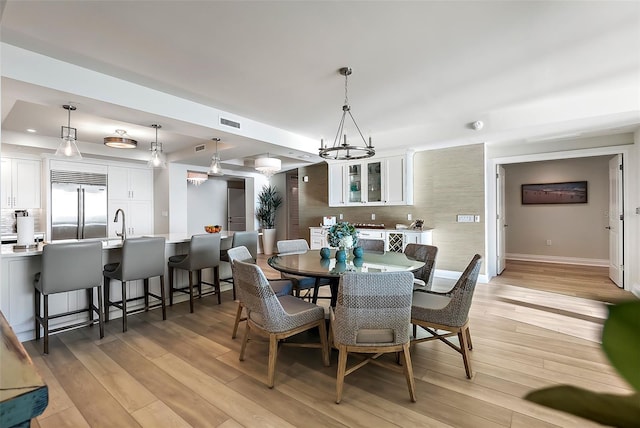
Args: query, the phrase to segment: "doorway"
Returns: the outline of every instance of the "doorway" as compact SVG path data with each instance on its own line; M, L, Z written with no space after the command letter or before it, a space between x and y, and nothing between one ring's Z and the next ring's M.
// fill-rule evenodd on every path
M494 204L488 205L490 215L493 207L496 221L487 226L495 232L495 240L488 240L488 262L489 276L499 275L504 265L505 254L511 260L588 266L615 267L610 277L620 288L624 288L624 273L622 269L624 254L624 231L621 217L624 198L623 172L619 167L623 154L615 153L600 154L595 150L585 150L590 156L578 156L574 153L557 156L553 159L532 159L536 156L521 156L494 162L493 171L495 195ZM522 205L521 200L521 184L549 183L571 181L578 181L577 177L588 180L588 203L579 204ZM514 178L511 173L520 165L536 165L535 173L515 178L516 183L510 182ZM561 166L559 171L550 167L555 163ZM506 203L508 209L501 210ZM573 165L582 165L581 169Z
M300 239L299 226L299 213L298 174L297 170L286 172L287 215L288 219L287 226L287 239Z
M227 180L227 231L246 231L246 209L245 186L245 180Z

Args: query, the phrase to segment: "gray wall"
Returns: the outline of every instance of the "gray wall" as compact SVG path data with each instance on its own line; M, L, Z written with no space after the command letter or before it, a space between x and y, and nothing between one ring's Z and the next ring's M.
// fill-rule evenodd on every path
M205 233L204 225L221 225L225 230L227 227L227 181L223 178L209 177L209 179L199 186L189 184L187 187L187 201L188 207L187 230L189 235Z
M514 254L533 255L553 257L567 257L608 260L608 233L605 228L608 224L607 216L609 191L608 186L608 162L611 156L593 157L504 165L506 176L505 201L507 229L506 238L506 249L507 257ZM521 205L521 184L564 182L588 180L588 204ZM551 246L546 245L546 240L551 240Z
M424 219L426 227L432 227L434 244L440 248L435 268L454 271L462 271L476 252L484 256L485 241L484 230L485 195L484 190L484 148L482 144L468 146L418 152L414 156L414 206L376 207L352 207L332 208L328 206L328 194L327 185L328 169L325 163L299 169L298 179L299 189L300 235L309 240L309 227L319 225L324 215L344 215L344 220L356 223L383 223L386 227L393 228L397 224L409 224L407 214L411 213L414 219ZM456 214L476 214L481 216L481 223L456 223ZM309 182L301 181L305 175L309 177ZM376 213L376 220L371 220L371 213Z

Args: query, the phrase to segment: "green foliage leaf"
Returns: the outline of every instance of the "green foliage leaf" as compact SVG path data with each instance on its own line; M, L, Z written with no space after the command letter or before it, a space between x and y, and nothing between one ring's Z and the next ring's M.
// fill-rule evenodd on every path
M275 186L265 185L259 194L257 199L258 205L256 209L256 216L262 228L270 229L275 227L275 217L277 209L282 205L282 199Z
M640 394L625 396L598 393L571 386L562 385L535 391L528 394L525 399L547 407L562 411L594 421L602 424L619 427L638 427L640 423Z
M611 363L626 380L634 387L636 391L640 391L640 301L636 300L613 305L609 307L609 315L604 325L602 340L602 346ZM640 426L640 417L637 422Z

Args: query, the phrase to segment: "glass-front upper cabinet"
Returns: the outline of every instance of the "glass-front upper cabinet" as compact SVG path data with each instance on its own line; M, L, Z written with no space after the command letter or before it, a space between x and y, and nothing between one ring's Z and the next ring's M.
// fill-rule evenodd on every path
M380 161L376 162L371 162L366 164L367 170L367 202L371 203L376 202L382 202L382 185L381 162Z
M357 203L362 202L362 164L356 164L347 166L348 176L348 203Z

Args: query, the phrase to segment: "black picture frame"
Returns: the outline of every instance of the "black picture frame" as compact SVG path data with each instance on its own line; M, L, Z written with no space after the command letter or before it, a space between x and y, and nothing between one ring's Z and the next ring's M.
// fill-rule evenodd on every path
M521 197L522 205L566 204L580 204L588 202L588 181L573 181L569 182L548 183L528 184L521 184Z

